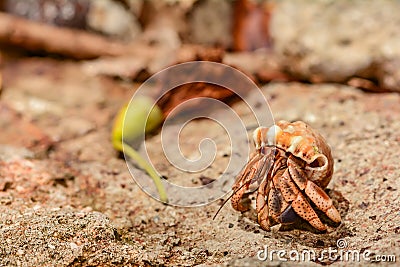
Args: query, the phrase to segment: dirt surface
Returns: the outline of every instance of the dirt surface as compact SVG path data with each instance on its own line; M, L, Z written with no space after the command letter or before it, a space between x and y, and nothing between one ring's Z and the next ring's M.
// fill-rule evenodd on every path
M348 249L364 252L369 249L371 260L377 255L400 255L400 197L400 168L398 162L400 146L400 96L395 93L374 94L335 84L310 85L294 83L276 83L262 87L263 94L267 97L276 120L304 120L324 135L332 148L335 161L335 174L327 190L342 215L342 224L336 228L330 225L326 233L317 233L305 225L297 228L284 230L274 227L271 232L265 232L256 224L254 210L241 215L226 204L215 220L211 220L220 205L221 200L199 208L182 208L163 205L143 193L133 180L123 159L114 151L110 142L112 119L121 105L129 100L135 86L120 81L83 75L79 64L71 62L63 63L41 59L34 59L5 65L4 84L0 102L2 132L0 150L0 246L0 265L42 266L84 266L103 265L134 266L138 265L185 266L294 266L300 262L272 260L259 261L256 253L267 245L269 250L314 250L318 256L323 249L336 248L337 239L345 239ZM207 178L219 178L221 168L206 168L205 173L189 176L176 170L161 157L151 157L160 171L177 183L197 185ZM223 132L220 126L208 121L199 120L188 124L185 154L189 153L205 132L212 137L219 137ZM221 137L215 141L222 150L217 152L214 166L225 165L230 155L223 149L229 144L227 138ZM337 266L345 265L346 261L325 259L300 264L316 266L330 264ZM237 103L234 107L244 119L248 115L243 103ZM149 147L159 148L157 136L149 140ZM359 265L377 265L362 260Z

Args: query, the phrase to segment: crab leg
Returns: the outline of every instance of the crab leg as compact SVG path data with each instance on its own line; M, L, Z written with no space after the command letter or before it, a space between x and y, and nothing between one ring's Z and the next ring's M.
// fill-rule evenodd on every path
M249 209L249 205L243 205L241 200L244 194L249 188L250 185L256 182L259 182L266 174L269 167L268 161L269 157L266 155L257 154L250 160L246 167L241 173L237 181L233 187L233 190L236 191L232 196L231 202L234 209L241 211L245 211Z
M290 156L287 161L287 164L290 176L299 188L300 190L304 190L307 184L307 177L305 173L302 168L298 166L298 162L291 156Z
M291 179L287 167L281 176L276 175L273 180L273 184L277 187L283 197L285 202L289 203L285 210L282 211L278 218L278 222L284 224L291 224L295 222L298 218L298 216L295 212L293 208L291 203L295 200L298 194L301 194L301 192L296 185Z
M247 205L242 204L242 201L241 201L244 194L248 188L250 183L249 182L251 181L252 177L256 171L256 169L251 169L250 171L245 177L244 183L237 190L232 196L231 201L232 206L235 210L240 211L245 211L249 209L249 206ZM248 182L248 183L245 182L249 181Z
M249 161L237 176L235 183L232 189L235 190L236 190L242 186L243 186L243 184L247 183L252 180L250 178L249 180L248 174L256 162L260 160L262 156L260 154L256 153L254 153L251 157Z
M246 168L240 173L233 189L235 192L232 196L231 200L232 206L235 210L241 211L245 211L249 209L249 205L243 205L241 200L244 194L248 189L250 185L252 180L254 179L256 175L259 175L260 170L259 165L264 157L258 154L253 156L253 157L249 162Z
M291 178L288 169L286 169L280 177L274 177L274 183L280 190L285 200L290 203L296 199L297 195L301 192Z
M297 216L293 210L292 204L286 202L281 193L279 189L272 187L269 193L268 202L269 210L269 214L273 220L277 223L285 224L289 224L294 223L297 218Z
M270 230L269 215L268 202L267 204L266 197L268 196L270 189L270 182L268 178L268 176L261 184L258 190L256 201L256 209L258 216L258 221L260 225L263 229L268 231Z
M292 157L289 157L288 162L288 167L291 177L295 182L300 189L305 191L306 194L310 199L317 207L319 209L325 213L329 218L335 222L340 222L341 220L340 214L334 206L332 201L328 195L318 186L313 182L307 179L302 169L295 167L297 166L295 162Z
M296 197L296 199L292 201L292 206L295 212L302 218L309 222L313 226L317 229L322 231L326 230L326 226L322 223L318 216L313 209L304 196L302 192L299 192ZM296 163L291 155L287 160L288 168L290 176L299 188L300 190L304 190L307 186L308 180L307 182L307 177L304 172Z
M332 200L321 188L311 181L309 180L307 183L305 190L306 195L310 198L312 202L332 220L335 222L339 222L341 221L341 217L339 213L335 207L334 206Z
M301 217L309 222L312 226L321 231L322 231L326 230L326 226L322 223L315 212L302 193L298 194L296 199L292 202L292 206L295 212Z
M285 199L279 187L279 183L278 182L280 178L282 175L283 171L281 170L276 173L272 180L271 190L270 190L268 198L269 213L272 218L273 219L277 222L281 222L280 217L283 212L288 208L289 204Z

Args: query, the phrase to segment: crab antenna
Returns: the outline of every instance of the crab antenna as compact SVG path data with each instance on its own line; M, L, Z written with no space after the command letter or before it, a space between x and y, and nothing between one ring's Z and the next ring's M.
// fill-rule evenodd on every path
M218 214L222 209L225 205L233 196L234 195L244 186L246 185L245 183L241 186L230 195L223 203L219 208L213 217L213 221L215 219Z

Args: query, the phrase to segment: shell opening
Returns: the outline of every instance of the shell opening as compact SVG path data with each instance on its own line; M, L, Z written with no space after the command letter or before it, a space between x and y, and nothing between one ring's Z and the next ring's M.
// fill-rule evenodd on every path
M326 167L327 163L328 165L328 160L326 156L324 155L318 155L310 164L309 162L309 167L313 169L327 168Z

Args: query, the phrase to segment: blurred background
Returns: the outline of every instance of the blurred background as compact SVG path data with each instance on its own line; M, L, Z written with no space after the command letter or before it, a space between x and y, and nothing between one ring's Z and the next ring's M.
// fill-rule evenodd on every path
M221 62L237 67L258 82L297 80L309 82L338 82L372 91L399 91L399 20L397 16L398 4L396 0L365 4L361 1L319 1L312 3L305 1L240 0L236 1L220 0L167 0L163 1L119 0L14 0L0 0L1 15L0 38L4 63L12 55L37 56L80 60L99 59L83 62L83 68L89 73L106 75L133 80L141 80L170 65L191 60L208 60Z

